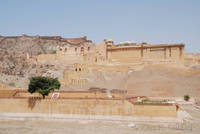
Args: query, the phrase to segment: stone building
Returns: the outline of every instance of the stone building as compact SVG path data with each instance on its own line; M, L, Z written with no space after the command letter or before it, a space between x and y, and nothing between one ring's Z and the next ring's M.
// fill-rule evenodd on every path
M66 41L58 48L55 54L42 54L37 57L39 62L44 61L49 63L51 62L60 64L60 66L69 66L63 73L62 81L66 85L84 85L88 81L86 77L81 77L85 74L87 74L87 70L102 70L103 72L116 71L128 71L131 69L135 69L140 68L141 65L150 64L159 64L166 63L180 65L184 64L184 58L185 54L184 50L185 44L149 44L145 41L138 43L128 41L124 42L120 42L119 44L114 44L114 41L111 39L104 39L104 43L94 45L91 41L88 41L86 37L82 38L65 39L61 39Z
M140 42L142 43L128 42L121 42L118 44L114 44L114 41L111 39L104 39L104 43L95 45L92 42L85 37L81 38L63 38L59 40L62 40L63 44L57 49L56 54L47 54L39 55L38 58L39 61L44 60L48 60L48 59L52 61L52 59L62 63L72 64L76 63L95 64L101 64L105 65L110 64L121 64L125 65L126 64L152 62L174 62L179 63L183 62L184 58L184 44L149 44L145 41Z
M95 51L93 51L93 53L83 55L83 56L85 60L84 61L88 63L93 63L102 64L100 63L109 64L109 63L116 64L127 64L143 62L159 62L163 61L168 62L176 62L178 63L183 62L184 58L184 44L159 44L157 45L149 44L144 41L141 43L137 44L133 42L125 42L115 45L114 44L113 40L109 39L110 40L104 40L104 43L97 45L95 45Z

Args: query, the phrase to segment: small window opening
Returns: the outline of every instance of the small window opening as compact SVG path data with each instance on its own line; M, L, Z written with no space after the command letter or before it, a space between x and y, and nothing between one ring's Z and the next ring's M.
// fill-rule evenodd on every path
M85 52L84 51L84 47L81 47L81 53Z

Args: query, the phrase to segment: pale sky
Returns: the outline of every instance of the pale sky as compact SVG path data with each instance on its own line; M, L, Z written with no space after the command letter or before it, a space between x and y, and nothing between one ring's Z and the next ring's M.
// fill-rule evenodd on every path
M124 41L133 41L139 43L143 40L145 40L149 43L155 44L164 43L186 43L186 50L190 52L200 52L200 0L0 0L0 35L7 36L12 36L25 34L30 35L52 36L53 35L65 37L65 38L86 36L95 43L101 43L104 38L112 38L117 43Z

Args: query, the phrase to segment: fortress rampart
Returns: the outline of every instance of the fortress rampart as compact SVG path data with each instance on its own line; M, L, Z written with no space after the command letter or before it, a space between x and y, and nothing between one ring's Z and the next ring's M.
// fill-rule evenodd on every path
M14 99L12 98L8 99L4 98L2 99L1 97L0 102L0 113L30 113L35 114L33 113L48 114L61 114L82 115L93 115L114 116L119 116L152 117L169 117L176 118L177 116L176 107L172 105L134 105L126 100L114 99L58 99L54 100L50 99L41 100L33 100L30 98L18 98Z
M92 42L91 40L87 40L87 37L86 36L78 38L63 38L60 36L37 36L39 35L33 36L24 35L20 36L0 36L0 41L1 41L5 39L17 39L21 38L34 39L50 40L53 40L62 42L66 42L74 44L79 44L85 42Z
M111 61L116 61L126 63L147 61L151 60L152 61L174 61L179 62L183 61L184 57L184 44L178 44L166 45L159 44L161 45L142 45L142 44L138 46L119 47L112 47L107 49L107 59ZM125 56L122 56L123 55Z
M40 99L43 97L37 93L31 94L24 90L13 90L6 92L7 90L0 91L2 95L0 98L0 114L5 113L29 113L34 114L38 113L43 114L57 114L80 115L89 115L96 116L94 115L111 116L115 116L146 117L166 117L177 118L177 110L175 105L169 104L140 104L134 103L128 99L124 98L117 92L111 92L111 95L115 98L108 98L107 93L102 92L84 91L65 91L53 92L56 93L60 93L59 98L55 99L51 99L52 93L44 99Z

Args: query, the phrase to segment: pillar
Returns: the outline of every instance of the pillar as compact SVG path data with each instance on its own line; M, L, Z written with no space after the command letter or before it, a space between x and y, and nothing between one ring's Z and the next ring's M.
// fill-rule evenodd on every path
M144 49L142 44L141 47L141 58L143 58L143 49Z

